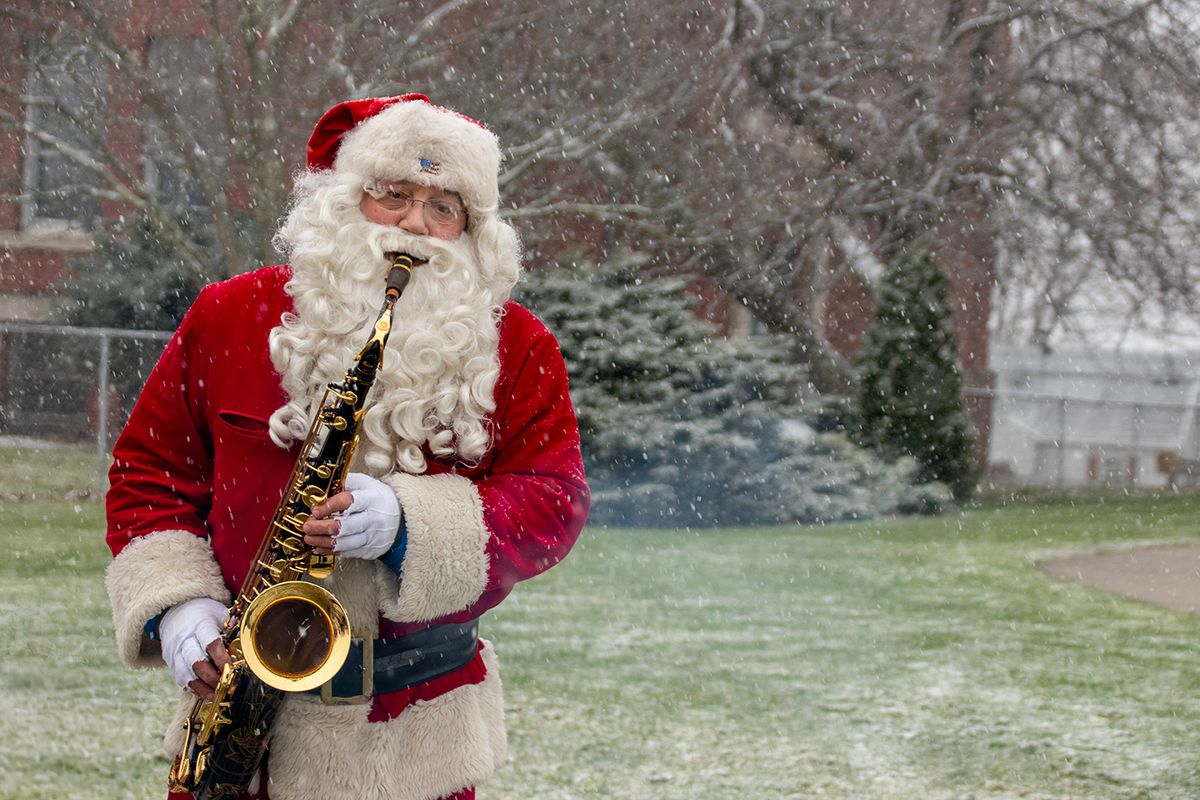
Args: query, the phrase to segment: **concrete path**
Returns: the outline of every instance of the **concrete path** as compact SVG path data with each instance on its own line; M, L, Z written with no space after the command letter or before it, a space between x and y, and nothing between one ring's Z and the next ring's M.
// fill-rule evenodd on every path
M1051 559L1039 563L1040 568L1054 577L1110 591L1126 597L1156 604L1178 611L1200 613L1200 545L1184 544L1144 547Z

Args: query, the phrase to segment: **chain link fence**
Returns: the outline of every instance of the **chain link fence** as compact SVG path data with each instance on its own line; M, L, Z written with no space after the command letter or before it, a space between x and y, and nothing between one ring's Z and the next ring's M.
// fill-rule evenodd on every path
M1117 487L1200 486L1200 379L1173 380L1137 390L1141 399L1131 399L1128 386L1108 376L1085 392L1056 374L1052 392L1011 387L967 390L970 397L991 404L990 446L987 461L990 482L998 485L1071 487L1091 485ZM149 373L170 337L169 332L0 323L0 434L76 444L93 443L96 460L96 491L104 492L111 445L124 424ZM1048 382L1023 378L1026 385Z
M93 441L96 454L96 490L105 491L108 454L154 364L171 336L168 332L0 323L0 434L80 444Z

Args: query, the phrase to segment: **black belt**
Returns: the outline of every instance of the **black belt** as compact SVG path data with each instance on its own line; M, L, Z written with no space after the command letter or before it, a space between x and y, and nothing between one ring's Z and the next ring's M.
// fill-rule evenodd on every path
M465 666L473 659L477 651L479 620L475 619L466 623L441 625L392 639L352 639L348 656L340 670L325 684L306 693L319 694L326 704L366 703L375 695L398 691L452 672Z

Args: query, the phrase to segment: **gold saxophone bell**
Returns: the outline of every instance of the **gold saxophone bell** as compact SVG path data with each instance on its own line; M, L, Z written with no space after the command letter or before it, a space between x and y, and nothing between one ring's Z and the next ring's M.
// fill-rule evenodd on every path
M260 592L248 606L240 628L240 647L247 666L265 684L284 691L299 692L319 687L334 676L346 660L351 642L350 624L344 608L329 591L315 584L298 580L278 583Z

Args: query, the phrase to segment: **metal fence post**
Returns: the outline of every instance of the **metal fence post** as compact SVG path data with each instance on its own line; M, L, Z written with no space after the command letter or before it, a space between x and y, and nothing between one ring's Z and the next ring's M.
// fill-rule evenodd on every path
M1141 471L1139 457L1141 446L1144 421L1144 416L1141 404L1135 403L1131 410L1132 417L1131 432L1133 454L1127 462L1126 469L1130 486L1138 486L1138 479Z
M1061 398L1059 405L1059 427L1057 439L1057 472L1055 486L1062 487L1065 483L1065 454L1067 430L1068 398Z
M99 335L99 344L100 348L98 386L99 395L97 404L98 422L97 426L95 491L97 496L102 496L106 489L108 428L109 412L109 383L110 339L106 332Z

